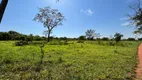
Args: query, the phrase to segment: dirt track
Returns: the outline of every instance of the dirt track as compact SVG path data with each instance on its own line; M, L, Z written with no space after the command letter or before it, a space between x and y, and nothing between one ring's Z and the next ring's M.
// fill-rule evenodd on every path
M142 42L138 48L138 54L139 62L138 66L136 70L136 80L142 80Z

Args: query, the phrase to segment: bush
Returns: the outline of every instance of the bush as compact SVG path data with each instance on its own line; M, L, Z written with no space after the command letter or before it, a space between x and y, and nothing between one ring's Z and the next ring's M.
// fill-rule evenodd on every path
M28 41L17 41L19 42L15 42L16 47L17 46L21 46L28 45Z
M64 45L66 45L68 44L68 40L64 40L63 44L64 42Z
M115 42L111 41L110 42L109 40L108 45L113 46L115 46Z
M84 41L82 40L78 40L77 43L84 43Z

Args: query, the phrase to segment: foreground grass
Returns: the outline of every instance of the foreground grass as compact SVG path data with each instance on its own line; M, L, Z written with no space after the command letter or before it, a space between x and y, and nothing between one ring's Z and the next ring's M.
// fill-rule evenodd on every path
M130 80L131 78L134 74L134 69L137 63L137 57L136 52L137 54L137 48L139 44L139 42L120 42L124 44L125 45L113 46L105 45L106 42L102 45L95 42L91 42L81 43L72 42L67 45L45 45L44 50L45 54L43 62L42 68L39 73L37 70L38 66L39 68L38 62L39 64L41 54L40 53L40 49L39 45L32 45L22 46L20 47L14 46L14 42L2 41L0 43L0 80L10 79L11 80L17 80L21 79L32 80L30 79L39 80L90 80L126 80L126 79Z

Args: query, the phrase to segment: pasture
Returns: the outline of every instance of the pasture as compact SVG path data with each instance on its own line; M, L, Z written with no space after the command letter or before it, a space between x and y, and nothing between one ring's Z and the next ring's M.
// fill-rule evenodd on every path
M136 75L134 71L137 64L137 48L140 42L132 41L122 41L115 45L111 45L110 46L109 41L104 41L99 44L95 41L86 41L83 43L77 43L77 41L69 41L68 44L64 45L54 44L45 44L44 49L43 47L44 53L43 63L40 67L42 68L41 69L40 71L37 70L39 67L38 63L40 62L41 53L39 44L35 45L34 44L23 46L16 46L14 45L14 41L1 41L0 44L0 80L8 80L6 79L13 80L23 80L21 79L28 80L79 80L129 80Z

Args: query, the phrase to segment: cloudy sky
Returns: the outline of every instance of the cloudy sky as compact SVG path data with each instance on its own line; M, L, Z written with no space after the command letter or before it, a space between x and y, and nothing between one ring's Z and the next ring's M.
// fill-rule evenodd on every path
M63 24L65 24L63 26L59 26L56 28L54 30L52 35L58 36L59 37L63 36L70 37L77 37L81 35L84 35L86 30L89 29L94 29L98 34L99 32L102 36L106 36L108 37L114 35L114 33L118 32L124 34L124 37L134 37L133 33L132 35L133 29L125 26L129 24L129 23L127 20L127 14L131 14L133 11L128 7L129 5L134 3L136 0L59 0L61 1L56 3L56 1L54 0L9 0L9 2L6 10L4 15L2 23L0 25L0 31L6 31L13 30L26 34L43 35L43 31L47 29L45 28L44 28L42 24L34 21L33 20L34 17L38 11L37 7L38 8L42 8L47 6L51 6L51 8L57 9L61 12L62 12L66 19Z

